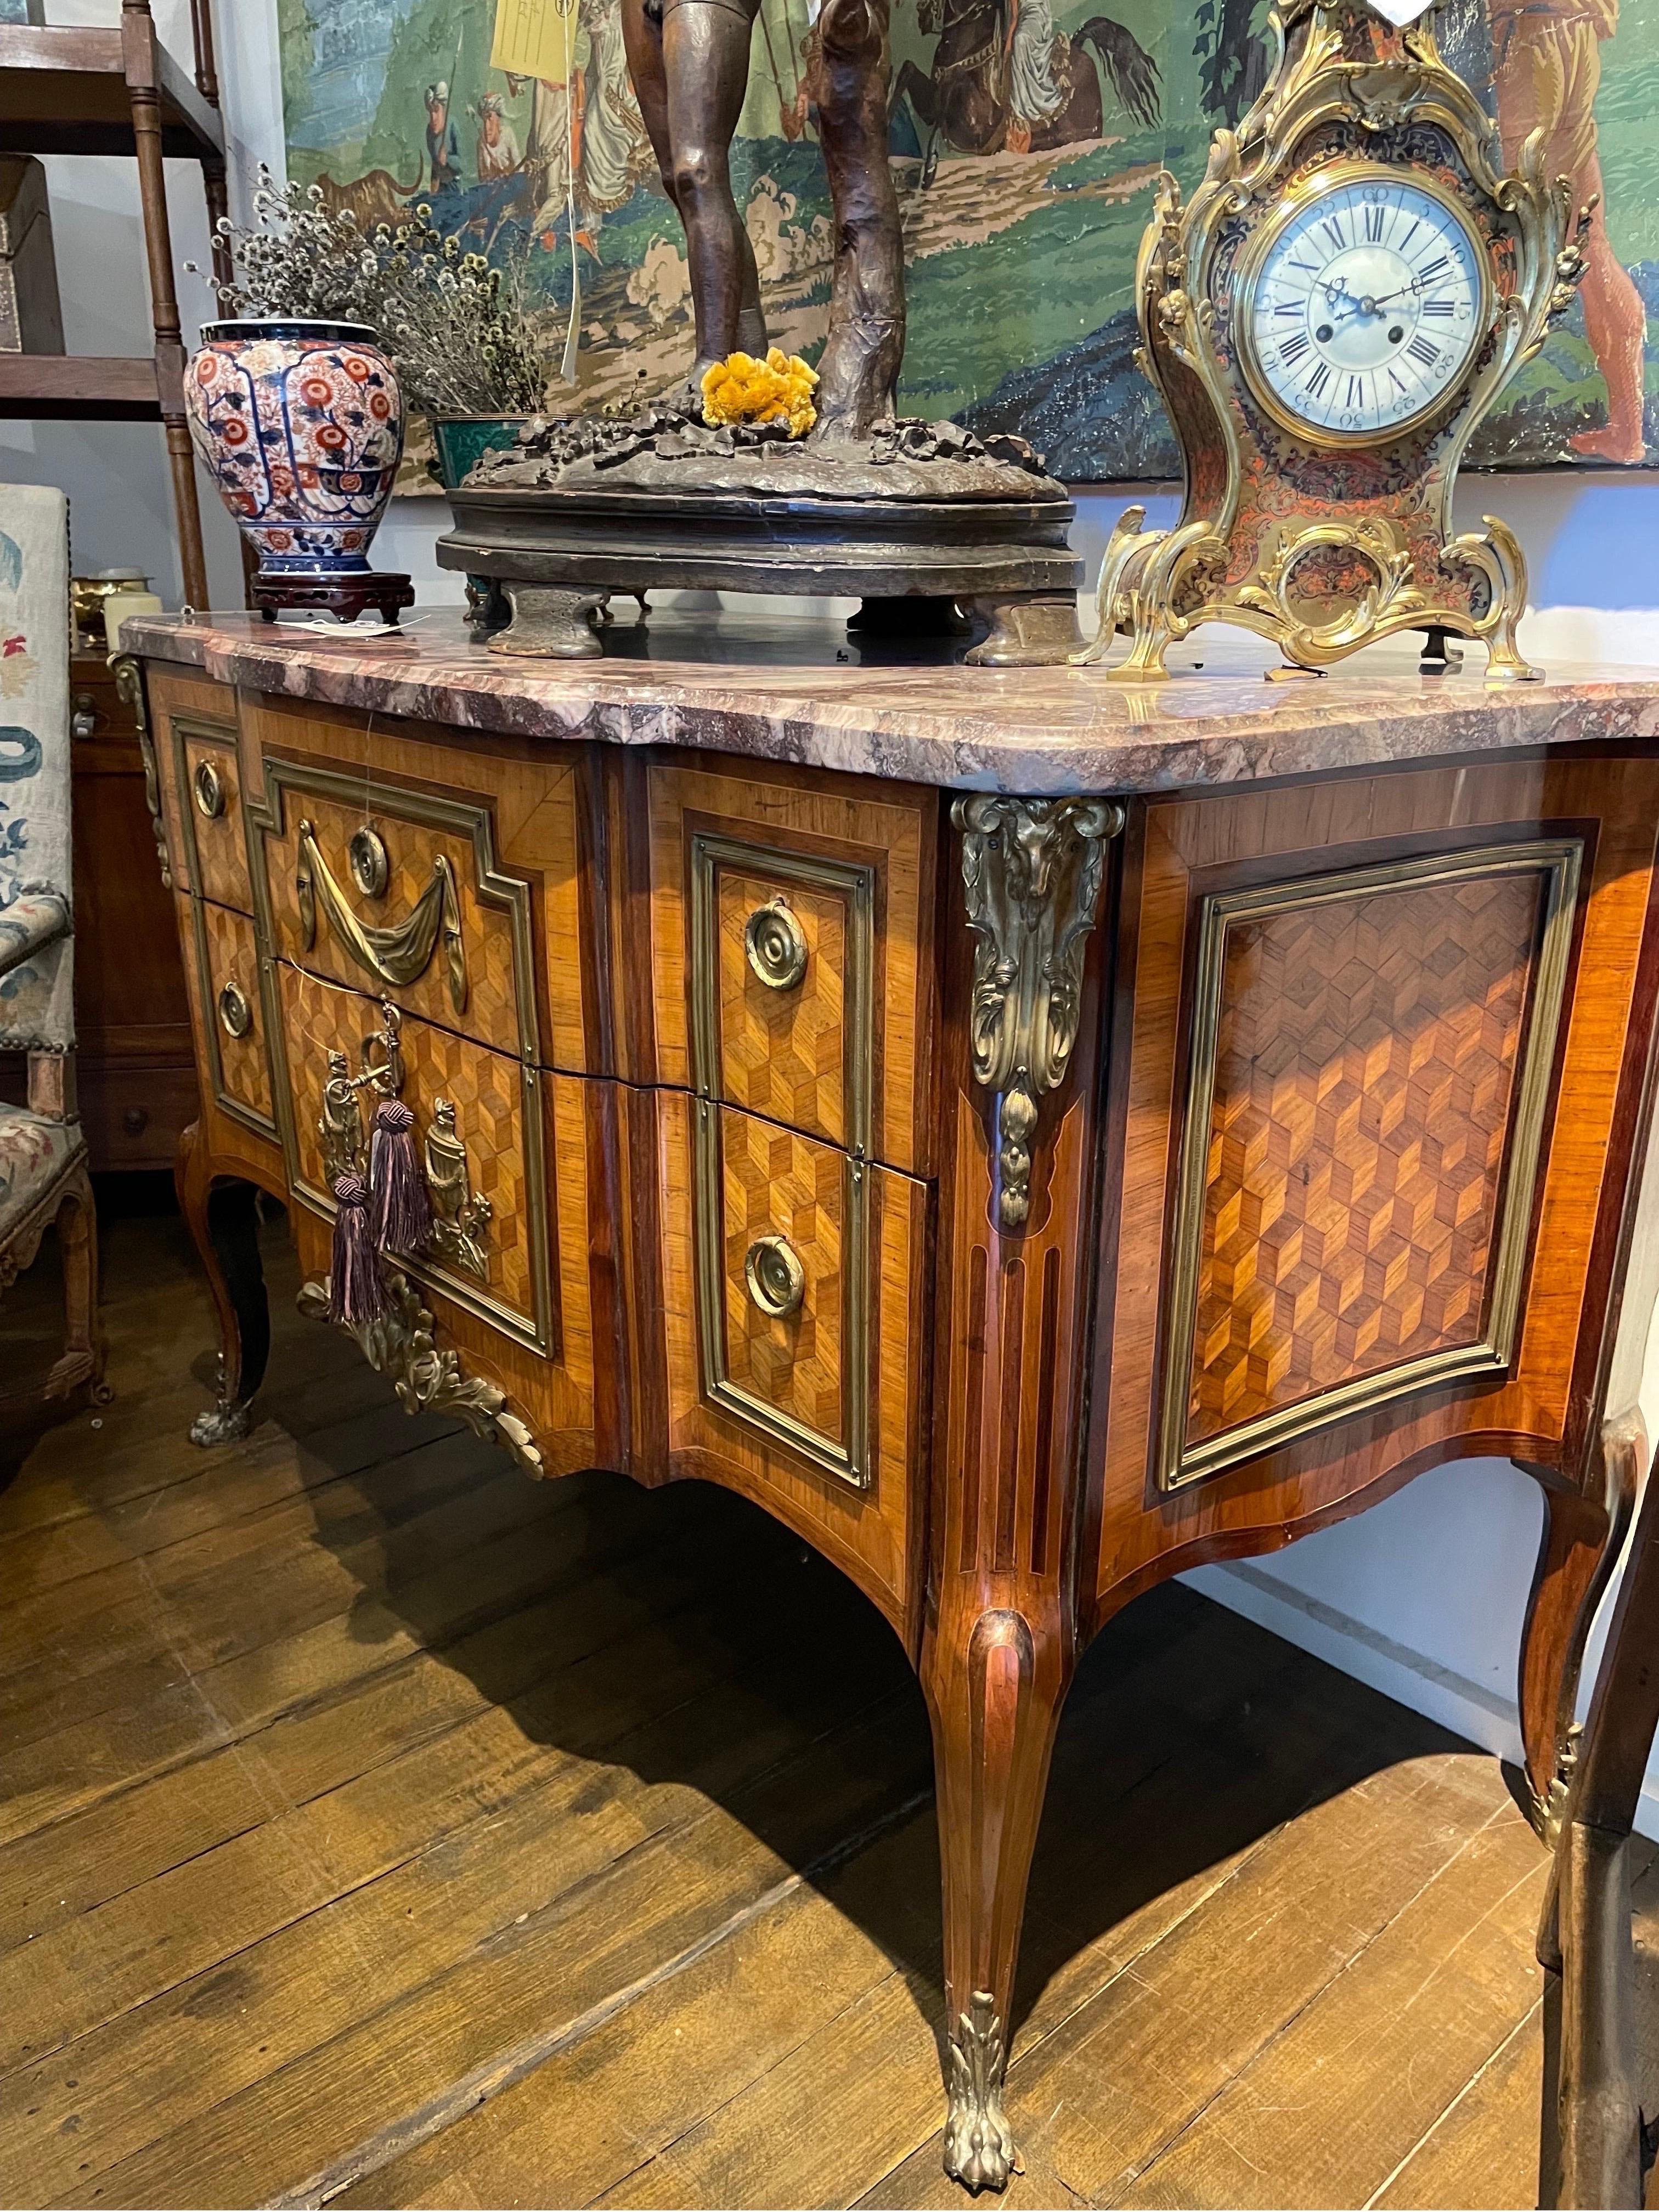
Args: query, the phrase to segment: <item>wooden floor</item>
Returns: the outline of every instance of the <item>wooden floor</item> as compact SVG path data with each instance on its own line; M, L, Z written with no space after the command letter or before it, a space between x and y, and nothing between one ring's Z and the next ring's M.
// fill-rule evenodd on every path
M114 1405L0 1436L0 2195L24 2205L965 2205L939 2172L938 1864L922 1701L891 1633L836 1573L739 1500L695 1484L651 1495L607 1475L537 1486L463 1431L404 1417L344 1340L296 1316L280 1222L267 1239L278 1332L262 1423L247 1443L203 1455L183 1440L210 1370L208 1305L175 1218L115 1220L106 1234ZM1172 1587L1134 1604L1091 1651L1066 1711L1031 1892L1009 2102L1027 2160L1010 2206L1521 2206L1534 2202L1540 2033L1532 1936L1545 1864L1492 1760L1198 1596ZM54 1282L46 1257L0 1310L0 1376L48 1355Z

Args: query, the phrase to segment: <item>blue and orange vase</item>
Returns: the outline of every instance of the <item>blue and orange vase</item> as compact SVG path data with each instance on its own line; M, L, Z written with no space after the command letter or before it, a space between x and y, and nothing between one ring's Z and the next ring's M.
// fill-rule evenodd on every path
M370 327L345 322L243 319L206 325L185 377L185 404L193 442L243 535L258 554L253 602L271 615L281 607L382 604L392 595L381 586L404 586L401 604L408 604L407 580L372 571L366 556L392 494L404 447L404 410L395 373Z

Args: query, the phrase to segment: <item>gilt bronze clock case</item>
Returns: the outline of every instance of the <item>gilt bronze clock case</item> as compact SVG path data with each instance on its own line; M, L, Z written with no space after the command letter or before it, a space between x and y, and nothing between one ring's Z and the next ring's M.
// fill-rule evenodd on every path
M1528 678L1514 635L1526 599L1525 562L1511 531L1492 516L1480 532L1452 534L1451 495L1458 464L1474 427L1570 302L1583 265L1568 180L1543 175L1541 134L1527 140L1516 174L1499 173L1495 129L1471 91L1439 57L1427 13L1401 27L1356 0L1291 0L1273 19L1279 53L1267 85L1237 131L1217 131L1203 180L1185 204L1175 178L1163 173L1136 269L1141 363L1163 397L1182 453L1185 495L1171 529L1146 532L1144 508L1128 507L1109 543L1099 583L1100 633L1080 662L1103 662L1122 634L1130 651L1109 673L1130 683L1164 678L1167 648L1204 622L1231 622L1274 641L1293 666L1317 671L1399 629L1444 629L1485 643L1493 674ZM1443 389L1395 426L1345 433L1299 418L1265 388L1250 320L1254 281L1273 240L1302 201L1352 179L1394 177L1455 215L1480 251L1477 338Z

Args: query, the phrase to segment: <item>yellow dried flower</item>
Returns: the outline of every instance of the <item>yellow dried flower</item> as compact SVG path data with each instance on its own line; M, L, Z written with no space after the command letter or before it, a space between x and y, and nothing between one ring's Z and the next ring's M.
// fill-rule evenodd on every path
M738 350L708 368L702 380L704 421L709 427L785 421L792 438L800 438L812 428L817 416L811 397L819 380L817 373L799 356L787 356L775 345L763 361Z

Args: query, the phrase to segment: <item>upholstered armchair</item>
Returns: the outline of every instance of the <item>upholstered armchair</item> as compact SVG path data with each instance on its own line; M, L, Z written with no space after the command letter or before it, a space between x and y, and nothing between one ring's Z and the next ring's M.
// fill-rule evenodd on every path
M27 1055L27 1105L0 1102L0 1295L34 1258L46 1230L58 1225L65 1292L65 1348L45 1382L47 1396L65 1395L84 1384L103 1401L103 1341L97 1313L96 1224L84 1141L76 1115L74 1081L67 511L64 494L48 487L0 487L0 1053ZM0 1349L0 1400L16 1388Z

